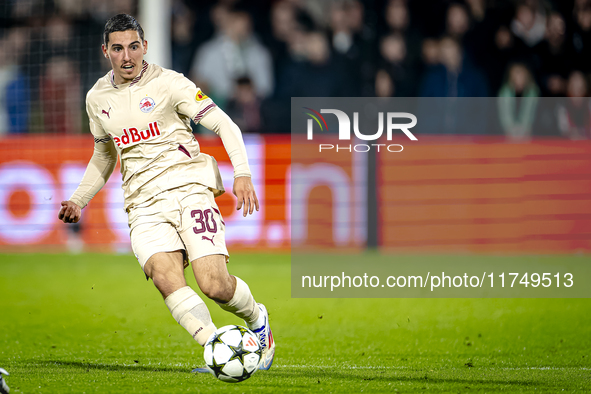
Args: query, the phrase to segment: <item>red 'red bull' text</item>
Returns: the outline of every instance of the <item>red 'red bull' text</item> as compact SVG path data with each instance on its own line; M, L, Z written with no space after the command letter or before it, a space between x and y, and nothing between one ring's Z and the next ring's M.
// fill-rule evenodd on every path
M143 130L139 130L136 128L123 129L123 134L119 137L114 136L113 139L118 147L123 147L138 143L138 142L148 140L161 134L158 126L157 122L151 122L148 129Z

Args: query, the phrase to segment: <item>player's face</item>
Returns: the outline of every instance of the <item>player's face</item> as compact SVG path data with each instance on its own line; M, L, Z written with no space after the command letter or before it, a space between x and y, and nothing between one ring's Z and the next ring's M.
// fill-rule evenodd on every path
M103 44L102 49L105 57L109 59L113 70L116 84L120 84L129 82L135 78L140 72L142 68L143 57L147 52L147 41L141 41L138 32L131 30L115 32L109 34L108 48Z

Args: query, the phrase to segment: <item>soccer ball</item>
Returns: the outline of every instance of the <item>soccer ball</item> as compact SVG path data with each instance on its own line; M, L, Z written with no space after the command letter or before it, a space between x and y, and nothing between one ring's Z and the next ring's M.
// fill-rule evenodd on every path
M233 383L242 381L247 379L257 371L262 354L262 348L256 335L250 330L244 327L235 325L228 325L219 329L210 337L205 345L204 352L204 356L205 362L212 372L214 376L220 380Z

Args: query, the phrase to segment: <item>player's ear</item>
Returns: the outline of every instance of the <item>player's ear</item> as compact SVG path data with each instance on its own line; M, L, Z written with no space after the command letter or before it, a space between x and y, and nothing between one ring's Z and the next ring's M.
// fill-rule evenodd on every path
M106 59L109 59L108 53L105 44L102 44L102 50L103 54Z
M144 40L143 45L144 48L143 51L144 56L147 52L148 46L148 44L147 40Z

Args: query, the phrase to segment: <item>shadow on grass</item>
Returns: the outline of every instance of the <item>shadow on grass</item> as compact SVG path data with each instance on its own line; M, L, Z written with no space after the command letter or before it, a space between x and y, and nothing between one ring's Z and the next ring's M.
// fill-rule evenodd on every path
M546 390L556 389L556 386L543 381L530 379L512 379L494 378L488 379L480 376L472 378L450 378L432 377L422 372L390 373L386 371L375 371L370 374L366 371L352 370L340 370L336 367L332 369L274 369L268 372L259 372L256 376L267 375L262 379L257 379L257 385L263 387L276 388L278 379L290 383L294 389L299 388L321 387L324 383L335 384L339 382L346 384L378 382L383 383L413 383L419 385L457 385L483 389L498 390L503 387L508 388L512 387L531 388ZM51 360L43 361L35 360L30 363L49 368L68 369L80 370L79 372L99 371L118 372L130 372L134 371L151 372L190 373L193 368L183 367L168 367L136 364L98 363L75 361ZM573 380L572 384L577 384Z
M272 374L274 378L287 379L300 379L303 381L312 381L312 383L325 383L341 381L345 383L379 382L388 383L402 382L420 384L456 384L478 388L484 386L498 386L494 388L499 390L501 386L510 387L536 387L539 389L549 389L556 387L549 385L545 382L537 380L527 379L520 380L499 378L489 379L479 376L472 379L468 378L456 378L452 377L446 378L436 377L432 377L424 373L401 373L399 372L395 375L385 372L377 374L373 372L370 376L365 372L350 370L345 371L331 370L320 370L316 371L291 369L289 371L285 370L273 370ZM412 374L418 376L407 376ZM261 382L258 384L265 384Z
M56 368L69 368L80 369L82 373L90 370L111 371L119 372L130 371L159 372L190 373L193 368L187 367L166 367L151 365L132 364L102 363L98 363L78 361L50 360L44 361L35 360L30 363L46 367Z

